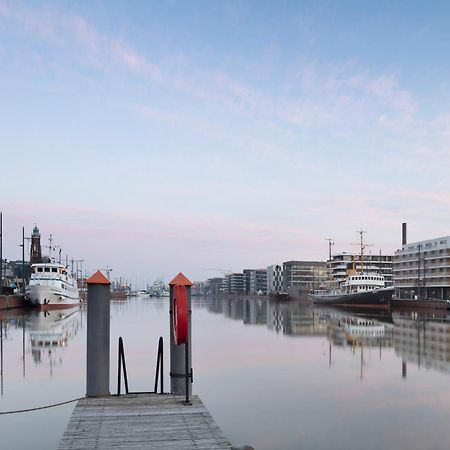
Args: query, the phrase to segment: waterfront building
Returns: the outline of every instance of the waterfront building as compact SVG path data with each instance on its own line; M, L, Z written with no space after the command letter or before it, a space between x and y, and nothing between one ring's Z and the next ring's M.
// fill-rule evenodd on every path
M194 296L200 296L204 294L205 292L205 283L201 281L194 281L191 287L191 295Z
M289 261L283 263L283 290L293 292L291 291L296 291L296 293L309 293L323 285L327 278L327 267L325 262L317 261Z
M245 292L245 278L243 273L233 273L225 275L225 281L224 285L225 291L224 293L231 295L243 295Z
M222 293L223 293L222 287L223 289L224 278L220 277L214 277L216 278L211 278L206 281L206 284L205 289L207 294L212 295L218 295Z
M251 294L250 293L250 283L251 273L255 270L253 269L245 269L243 270L244 280L244 293L247 295Z
M354 266L357 272L364 270L366 272L374 272L384 276L385 286L388 287L393 285L393 259L392 255L371 255L373 254L364 255L362 266L360 256L361 255L355 255L344 252L333 255L331 259L327 261L327 267L331 274L332 280L344 281Z
M283 269L281 265L276 264L267 267L267 287L266 289L268 294L275 293L281 293L283 290Z
M249 275L249 285L248 294L253 295L263 294L267 294L267 273L266 269L257 269L251 271Z
M395 287L394 297L398 299L421 299L450 300L450 236L447 236L403 245L402 248L396 251L393 260L394 285Z

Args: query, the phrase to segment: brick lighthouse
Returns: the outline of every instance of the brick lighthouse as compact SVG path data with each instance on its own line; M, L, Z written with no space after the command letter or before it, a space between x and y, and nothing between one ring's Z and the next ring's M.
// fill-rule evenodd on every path
M37 226L35 225L32 232L31 239L30 262L31 264L38 263L42 262L42 254L40 240L40 232Z

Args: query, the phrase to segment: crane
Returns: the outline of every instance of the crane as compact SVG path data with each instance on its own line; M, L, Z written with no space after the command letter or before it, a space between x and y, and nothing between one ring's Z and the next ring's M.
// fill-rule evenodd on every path
M223 275L228 275L232 273L231 267L230 269L211 268L201 268L202 270L213 271L219 272Z

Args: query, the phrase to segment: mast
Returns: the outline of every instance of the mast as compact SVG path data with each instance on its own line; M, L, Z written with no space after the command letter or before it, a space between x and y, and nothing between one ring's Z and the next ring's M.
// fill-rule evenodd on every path
M332 261L331 263L332 257L332 247L334 246L335 242L333 238L326 238L325 240L329 241L328 242L329 251L328 268L329 273L328 273L330 281L332 278Z
M357 231L358 234L360 234L360 242L358 243L352 243L352 245L356 245L360 246L360 273L362 274L364 271L364 252L367 246L373 246L370 244L365 244L364 241L363 237L364 233L367 233L367 231L360 229L362 230Z
M25 234L24 227L22 227L22 272L22 292L24 295L25 291Z
M359 231L360 237L360 257L361 269L361 273L365 272L364 271L364 249L365 249L363 241L363 233L365 233L365 231L361 230Z

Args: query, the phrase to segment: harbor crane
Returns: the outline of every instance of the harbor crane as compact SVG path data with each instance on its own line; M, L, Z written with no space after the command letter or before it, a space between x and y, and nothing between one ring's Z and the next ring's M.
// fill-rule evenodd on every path
M211 268L200 268L203 270L211 271L215 271L221 273L223 275L230 275L232 272L231 268L229 269Z

